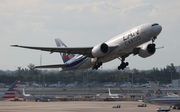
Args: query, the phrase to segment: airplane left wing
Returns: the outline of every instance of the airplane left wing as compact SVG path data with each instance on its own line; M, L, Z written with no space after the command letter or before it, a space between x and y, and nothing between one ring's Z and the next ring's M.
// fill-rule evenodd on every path
M10 45L13 47L17 47L31 49L45 51L49 51L51 53L58 52L70 54L81 54L85 56L92 57L93 57L91 53L91 52L93 48L94 47L40 47L26 46L14 45ZM116 48L117 48L117 44L116 46L109 46L109 52L110 52Z
M58 64L54 65L48 65L36 66L33 68L57 68L66 67L68 65L66 64Z
M58 52L70 54L81 54L92 57L91 55L91 51L93 47L78 47L80 48L76 47L78 48L66 47L40 47L26 46L14 45L10 45L13 47L17 47L31 49L45 51L49 51L51 53Z

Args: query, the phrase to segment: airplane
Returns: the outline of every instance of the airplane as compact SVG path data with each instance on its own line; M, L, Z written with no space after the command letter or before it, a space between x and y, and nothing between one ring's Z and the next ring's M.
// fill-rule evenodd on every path
M151 102L153 101L151 100L156 98L156 96L150 93L147 89L148 88L142 88L143 95L144 99L144 102Z
M154 93L156 96L157 97L180 97L180 96L171 92L167 92L167 94L163 91L162 91L160 87L157 87L159 86L155 83L151 81L150 82L150 83L152 86Z
M144 83L146 84L142 84L141 87L144 87L151 88L151 84L149 83Z
M120 90L120 94L123 96L127 96L127 95L123 89L121 87Z
M76 82L66 85L66 87L72 88L76 87L77 83L77 80Z
M172 109L180 109L180 97L165 97L157 98L157 96L153 95L148 91L146 90L148 89L144 88L142 89L144 98L144 102L147 102L155 104L162 104L160 105L165 104L167 105L168 104L172 107L174 108Z
M40 101L45 102L54 101L58 101L58 97L57 99L54 95L34 95L35 100L36 102Z
M0 95L0 98L3 100L13 100L11 99L16 100L17 100L19 96L18 89L19 83L20 85L20 80L16 80L8 89L9 90L5 91L5 93Z
M111 87L115 87L116 85L116 83L111 83L109 84L105 84L104 87L109 87L107 88Z
M59 80L58 83L54 84L52 84L48 87L63 87L63 86Z
M111 99L120 98L120 95L118 94L111 94L110 89L109 87L108 89L108 94L109 92L108 97L109 98L113 98Z
M178 98L179 97L174 98L176 97L173 97L169 98L158 98L151 100L154 102L152 103L159 104L168 104L172 107L174 108L172 109L180 109L180 97Z
M118 98L122 98L127 96L127 95L121 87L120 90L120 94L111 94L110 88L108 88L108 94L109 92L108 97L109 98L113 98L111 99Z
M80 70L87 69L91 68L97 70L102 64L118 58L121 62L121 63L118 67L119 70L123 70L130 64L127 62L125 62L125 60L128 56L132 54L135 55L139 54L138 55L143 58L146 58L152 55L156 52L156 44L154 43L160 33L162 29L162 26L157 23L147 23L138 26L115 37L96 45L92 47L67 47L60 39L56 38L55 40L57 47L38 47L28 46L14 45L10 45L13 47L17 47L31 49L38 50L47 51L51 53L58 52L61 56L63 60L64 64L45 65L39 66L35 66L35 68L60 68L60 71L73 70ZM147 41L153 41L151 42L153 43L143 44L149 42Z
M28 101L26 100L31 101L35 100L36 102L39 101L57 101L58 100L55 96L51 95L38 95L26 94L24 89L23 87L23 92L22 94L19 90L20 97L18 98L23 98L24 101Z
M19 93L22 99L23 97L24 101L29 100L34 100L35 99L33 95L29 94L26 94L24 89L24 87L22 91L24 92L22 94L19 90Z
M34 87L42 87L42 85L40 85L35 82L33 82L32 85Z

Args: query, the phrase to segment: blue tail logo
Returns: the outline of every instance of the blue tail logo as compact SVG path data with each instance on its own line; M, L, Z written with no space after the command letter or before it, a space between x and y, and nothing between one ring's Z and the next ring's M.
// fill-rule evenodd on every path
M126 95L126 94L122 88L120 88L120 93L124 95Z
M161 90L159 88L156 92L157 95L162 95L163 94Z
M151 97L151 94L148 92L146 95L146 97Z
M61 56L64 63L65 63L69 60L74 57L74 54L72 54L60 53ZM68 47L58 38L55 39L55 40L57 47Z

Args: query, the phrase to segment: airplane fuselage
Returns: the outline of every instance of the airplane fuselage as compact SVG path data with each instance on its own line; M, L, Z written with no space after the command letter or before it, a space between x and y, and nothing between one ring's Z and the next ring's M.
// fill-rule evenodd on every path
M116 94L112 94L107 97L109 98L114 98L112 99L119 98L120 98L120 95Z
M180 105L180 98L159 98L151 100L154 102L152 103L163 104L169 104Z
M143 44L153 39L152 38L152 37L156 37L161 31L162 27L161 26L157 24L153 24L149 23L150 24L143 24L132 29L117 36L105 42L108 46L112 46L117 45L118 47L106 55L98 59L98 61L102 62L103 63L108 62L124 55L130 52L134 52L133 51L134 48ZM61 69L59 70L74 70L79 69L79 70L83 69L87 69L92 67L95 63L97 59L96 58L92 58L81 55L78 55L80 56L75 58L77 59L72 60L67 62L68 66Z

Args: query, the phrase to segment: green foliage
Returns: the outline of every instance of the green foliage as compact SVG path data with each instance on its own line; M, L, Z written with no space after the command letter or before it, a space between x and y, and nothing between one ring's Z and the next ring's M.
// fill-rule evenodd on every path
M4 71L0 70L0 82L3 83L12 83L15 81L13 80L19 79L25 81L33 81L38 82L43 80L43 76L46 83L53 83L59 81L63 82L64 83L71 83L76 81L80 83L83 83L84 80L83 79L88 77L88 81L91 82L95 81L100 83L111 82L123 83L126 82L131 82L132 78L134 83L145 83L148 81L160 81L164 83L169 83L171 82L171 78L174 79L175 79L179 78L179 74L176 70L173 64L168 65L164 68L160 69L156 68L154 68L151 70L146 70L142 71L135 69L128 71L112 70L114 71L96 70L98 71L93 70L79 71L68 71L64 72L54 71L49 71L43 70L43 71L35 69L33 64L29 64L28 66L28 70L27 68L24 68L18 67L16 71Z

